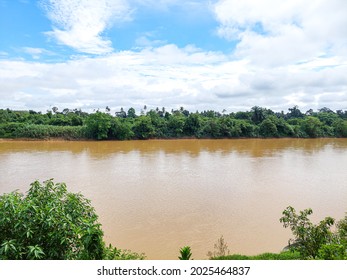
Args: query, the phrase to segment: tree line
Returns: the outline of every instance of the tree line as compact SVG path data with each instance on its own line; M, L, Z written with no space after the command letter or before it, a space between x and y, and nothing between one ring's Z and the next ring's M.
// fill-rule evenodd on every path
M79 109L65 109L60 112L56 106L44 113L31 110L25 111L18 111L7 109L0 109L0 138L33 138L38 139L53 138L76 139L115 140L185 138L255 138L260 137L264 138L281 137L311 138L322 137L347 137L347 111L340 110L334 111L325 107L315 111L311 109L304 113L296 106L289 108L287 112L275 112L269 109L257 106L252 107L249 111L243 111L228 113L224 110L220 112L213 110L190 112L182 107L177 110L166 111L164 107L148 110L146 106L138 115L134 108L129 108L126 112L123 108L112 116L110 108L106 107L104 111L98 110L92 113L83 112Z

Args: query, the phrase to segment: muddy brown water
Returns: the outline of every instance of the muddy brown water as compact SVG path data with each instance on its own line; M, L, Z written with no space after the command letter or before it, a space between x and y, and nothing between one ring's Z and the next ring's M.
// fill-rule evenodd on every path
M347 139L237 139L233 140L172 140L83 142L53 141L0 141L0 194L18 189L24 192L28 190L30 183L37 179L41 181L52 178L57 182L66 182L69 191L80 192L92 201L103 227L106 242L118 247L146 253L147 259L177 259L179 248L187 245L191 246L194 259L207 259L207 253L222 234L231 253L254 254L265 252L278 252L284 247L291 236L290 230L283 228L279 221L282 212L289 204L299 210L310 207L314 210L313 220L318 221L328 215L340 220L347 210Z

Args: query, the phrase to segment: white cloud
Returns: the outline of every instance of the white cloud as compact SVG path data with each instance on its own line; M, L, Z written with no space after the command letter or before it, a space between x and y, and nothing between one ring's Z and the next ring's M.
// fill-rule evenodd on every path
M142 34L135 40L136 48L149 48L158 46L163 45L165 45L167 42L163 40L157 40L155 39L156 35L157 35L155 31L151 31L153 32L145 32Z
M40 59L42 55L55 55L54 53L45 49L41 48L24 47L23 50L26 53L32 56L33 59Z
M103 32L117 22L121 22L129 20L131 10L126 0L100 0L96 1L86 0L44 0L42 5L47 13L48 18L52 21L53 27L53 31L47 32L48 35L53 37L61 44L66 45L80 52L92 54L105 54L113 51L112 45L111 41L102 36Z
M306 60L314 59L323 55L346 57L347 49L347 19L346 15L347 7L347 0L327 0L313 1L291 0L265 0L261 1L247 0L220 0L214 6L214 11L217 20L220 24L218 34L226 39L238 41L235 53L236 57L247 57L260 66L271 67L291 64Z
M84 53L61 63L27 62L23 60L11 61L7 53L0 51L0 108L32 109L45 111L50 106L89 109L110 107L115 109L133 107L138 110L146 105L150 108L160 107L175 108L182 106L192 111L210 109L234 111L247 110L255 105L282 111L297 104L303 109L329 107L333 109L347 109L347 84L346 80L347 66L347 0L321 0L313 1L291 0L264 0L260 1L250 0L189 1L167 0L41 0L52 25L52 30L48 34L62 44ZM228 54L204 51L192 44L182 48L156 39L155 31L140 33L136 43L141 48L114 53L112 43L104 35L104 31L116 24L131 19L139 9L152 9L156 12L165 12L178 7L179 14L186 14L191 17L190 9L196 8L199 15L206 15L206 7L212 7L219 25L218 34L228 40L234 40L236 47ZM45 48L26 48L21 49L35 59L50 54ZM93 59L87 54L103 54Z
M174 6L189 7L187 8L198 7L206 7L211 2L208 0L188 0L184 1L180 0L128 0L130 3L150 7L153 9L158 9L160 10L167 9Z
M159 47L144 49L140 51L125 51L94 58L82 57L62 63L45 63L18 61L0 61L0 108L19 108L45 111L51 104L61 108L82 108L83 110L102 109L108 106L114 109L134 107L138 112L146 104L149 108L164 107L170 109L182 106L192 111L209 109L234 111L239 110L247 110L256 105L278 110L285 110L297 104L304 110L311 108L316 109L326 106L335 109L347 109L347 84L345 78L347 71L347 61L333 58L319 58L288 67L262 68L245 59L233 60L228 56L215 52L205 52L193 46L181 48L171 44Z
M209 0L191 0L187 1L171 0L41 0L41 5L52 23L52 30L45 33L53 38L60 44L70 47L79 52L89 54L107 54L114 51L111 40L104 36L104 31L116 24L131 20L137 13L141 9L148 9L158 12L169 12L172 7L179 7L183 15L187 14L191 15L209 11ZM147 37L141 37L136 41L138 47L158 45L159 41L151 40Z

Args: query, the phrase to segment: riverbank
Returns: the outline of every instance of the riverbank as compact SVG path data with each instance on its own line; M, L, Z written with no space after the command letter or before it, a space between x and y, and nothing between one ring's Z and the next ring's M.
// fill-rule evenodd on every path
M329 136L325 137L316 137L312 138L306 137L244 137L222 138L207 138L187 137L177 138L179 137L165 138L160 138L138 139L119 140L111 139L99 140L87 138L79 138L81 139L75 138L71 139L62 137L37 138L19 137L21 138L0 138L0 142L13 141L32 141L32 142L36 141L59 142L91 142L95 141L100 142L98 141L105 142L112 142L135 141L150 141L148 140L156 141L154 140L163 141L189 140L244 140L255 139L264 140L299 139L308 139L306 140L313 139L347 139L347 137L338 137Z
M171 113L152 110L139 116L133 113L114 116L107 113L97 112L91 114L79 111L64 110L64 113L50 112L44 114L31 111L27 112L23 111L0 110L0 138L32 138L36 139L61 138L68 140L82 140L86 139L101 140L135 140L158 139L183 139L187 138L206 139L263 138L281 138L285 137L296 138L341 137L347 137L347 112L338 111L334 112L326 108L317 112L311 111L304 115L295 107L295 115L292 110L288 113L276 113L265 108L253 107L251 111L226 114L210 111L191 113L187 111L175 111Z

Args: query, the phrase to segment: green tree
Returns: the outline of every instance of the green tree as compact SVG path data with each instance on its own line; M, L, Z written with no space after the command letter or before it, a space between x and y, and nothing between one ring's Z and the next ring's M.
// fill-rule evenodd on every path
M89 115L85 121L86 127L86 131L87 135L91 138L100 140L107 139L109 135L111 126L112 124L112 118L113 117L108 114L100 112L96 112L96 113Z
M167 121L167 125L168 131L170 137L180 137L183 135L183 131L185 122L185 118L183 115L179 114L172 114L174 115L169 115L166 117Z
M233 129L233 134L236 133L234 134L241 132L239 135L239 136L244 137L253 137L257 136L257 126L253 125L249 122L245 120L237 120Z
M155 130L153 125L149 116L141 116L137 118L136 117L135 122L133 128L133 130L134 134L137 139L142 139L142 140L151 138L155 136Z
M310 116L307 116L301 123L302 130L308 135L308 136L313 138L318 137L322 135L322 124L318 118Z
M158 114L159 110L157 107L158 111L150 110L147 114L147 115L150 119L155 131L154 136L160 138L164 138L168 137L168 135L167 122Z
M333 125L335 136L340 137L347 137L347 120L339 119L333 123Z
M267 118L263 121L262 121L259 127L259 131L262 136L267 137L276 137L278 136L278 132L277 127L275 123L272 119L268 118Z
M251 119L255 124L259 124L260 123L266 118L267 114L267 109L257 106L255 106L251 108Z
M286 114L286 117L289 118L300 118L304 116L302 112L299 109L297 105L292 108L288 108L289 112L289 113Z
M131 108L128 109L127 116L129 118L136 118L137 117L136 114L135 109L131 107Z
M201 117L199 114L195 113L191 114L186 118L184 128L184 132L189 136L197 136L200 128L201 126Z
M201 137L220 138L222 135L221 131L220 120L219 119L212 117L214 118L208 118L203 124L201 128L199 133Z
M322 246L327 244L334 243L335 237L330 228L334 225L334 219L330 217L327 217L316 225L312 223L308 217L310 215L313 213L312 209L306 209L297 214L293 207L289 206L282 212L283 216L279 219L285 228L289 227L291 230L295 238L294 240L289 240L289 246L299 251L303 258L308 259L314 259L319 257L319 250L322 249Z
M56 260L63 259L102 259L104 254L103 233L94 209L89 201L80 194L68 193L65 183L59 183L55 184L52 179L41 183L37 181L33 182L26 196L16 191L11 193L0 196L0 259L52 259Z
M293 127L289 124L281 117L280 118L276 118L275 122L278 133L278 136L283 137L291 137L295 136L295 132ZM274 117L270 117L273 119L274 119Z
M337 114L331 111L332 112L321 112L317 114L318 119L323 123L329 126L331 126L334 122L335 121L339 118Z
M236 112L235 115L235 119L244 120L251 120L252 112L247 112L249 111L245 112L239 111L240 112Z
M109 133L109 137L112 139L122 140L126 140L131 139L134 135L133 131L131 130L131 126L129 122L125 119L117 118L112 118L111 125Z

